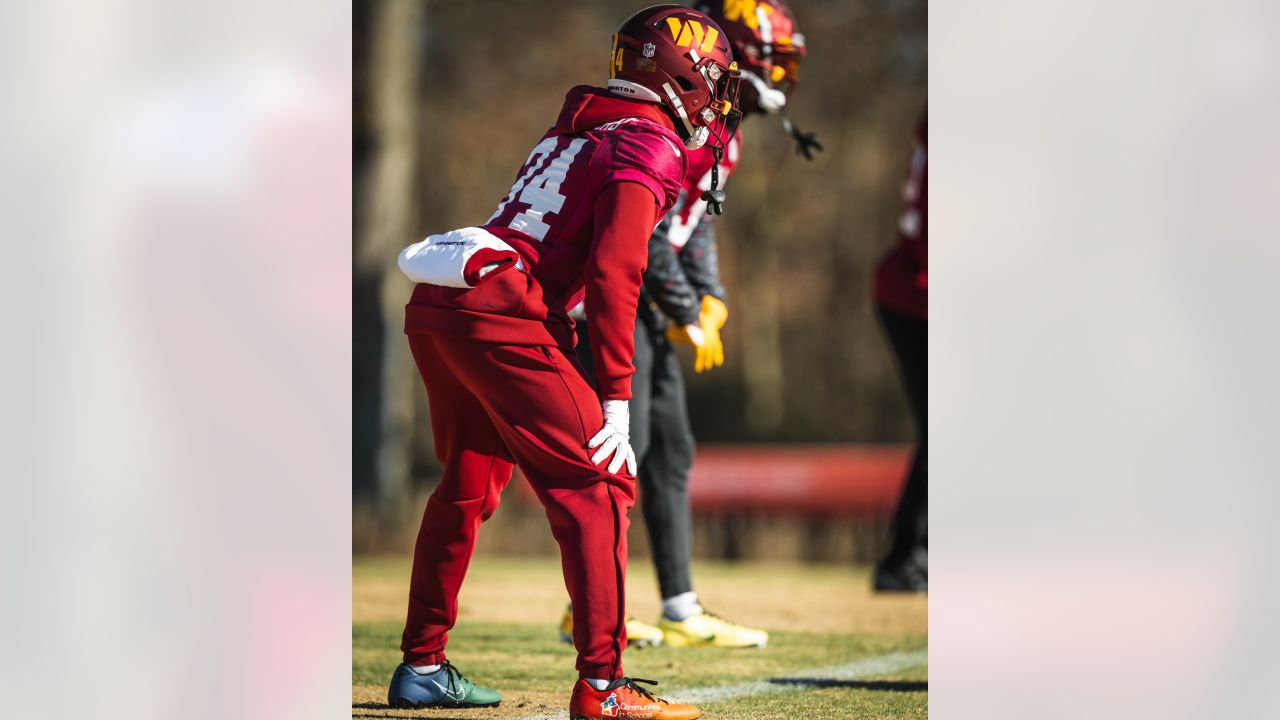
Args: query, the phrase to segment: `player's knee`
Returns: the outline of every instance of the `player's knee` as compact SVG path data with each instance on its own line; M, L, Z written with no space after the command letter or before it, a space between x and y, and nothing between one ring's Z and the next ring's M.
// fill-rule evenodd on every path
M488 519L497 508L497 499L482 495L475 497L454 497L455 489L447 488L442 484L429 497L425 514L428 521L435 524L454 526L474 523L478 516L481 521Z
M490 497L485 498L481 505L480 512L480 519L482 523L488 521L496 511L500 503L500 495L496 493L492 493Z

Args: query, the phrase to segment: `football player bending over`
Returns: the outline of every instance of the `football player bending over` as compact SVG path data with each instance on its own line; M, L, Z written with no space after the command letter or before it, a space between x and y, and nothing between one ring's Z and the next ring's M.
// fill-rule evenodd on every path
M681 6L659 6L638 12L615 34L608 88L576 87L569 91L557 121L532 150L494 214L481 225L429 237L402 252L399 267L418 284L406 309L405 332L429 397L435 448L445 474L427 504L415 549L401 664L394 671L387 701L394 707L466 707L498 705L500 694L469 682L445 657L447 633L457 620L457 595L473 551L479 526L494 513L515 465L519 465L544 507L561 554L565 581L573 606L573 634L579 676L570 698L571 719L620 718L692 719L701 716L696 707L665 702L623 672L627 513L635 498L636 460L628 438L635 312L650 233L679 195L688 149L709 145L722 148L736 130L737 74L726 35L704 14ZM584 299L593 310L587 324L593 350L595 390L575 357L569 308ZM622 75L618 69L642 67L642 73Z

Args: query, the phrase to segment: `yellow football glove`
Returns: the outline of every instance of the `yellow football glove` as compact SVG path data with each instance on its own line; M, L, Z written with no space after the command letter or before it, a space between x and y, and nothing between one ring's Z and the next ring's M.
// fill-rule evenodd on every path
M703 344L705 340L702 328L697 324L693 324L682 326L674 325L668 325L665 333L668 341L674 344L682 344L697 347Z
M728 315L728 310L724 303L717 297L710 295L706 295L701 298L701 307L700 320L704 322L711 321L715 326L717 330L722 329L726 322Z
M705 338L703 343L697 346L695 358L695 371L700 373L724 364L724 349L719 330L724 326L728 316L727 308L723 302L714 296L708 295L702 298L701 303L702 309L698 320Z

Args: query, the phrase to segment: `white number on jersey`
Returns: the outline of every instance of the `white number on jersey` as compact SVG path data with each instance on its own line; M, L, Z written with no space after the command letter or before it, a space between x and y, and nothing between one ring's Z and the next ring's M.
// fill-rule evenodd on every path
M545 215L557 213L563 208L565 198L560 192L560 187L572 163L587 140L583 138L574 138L542 171L535 171L544 157L554 152L560 138L550 137L540 142L533 150L527 160L525 173L519 178L488 222L493 222L513 199L528 205L527 209L516 215L509 224L510 228L523 232L540 241L544 239L550 227L544 220Z

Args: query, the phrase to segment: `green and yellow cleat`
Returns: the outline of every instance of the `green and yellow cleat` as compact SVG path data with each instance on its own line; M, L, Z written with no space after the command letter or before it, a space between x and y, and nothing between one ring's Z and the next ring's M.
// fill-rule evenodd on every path
M746 627L727 620L705 610L697 614L693 615L679 622L663 617L659 620L658 627L663 633L665 643L672 647L764 648L768 642L768 633L763 630Z
M663 631L654 626L639 620L627 613L625 620L628 641L628 647L642 648L656 646L662 644L664 637ZM560 641L573 645L573 622L571 606L568 606L562 618L560 625Z
M394 708L410 709L425 708L454 708L495 707L500 704L501 696L494 690L477 686L462 675L449 661L445 660L438 671L430 674L420 674L404 662L395 669L388 693L388 705Z

